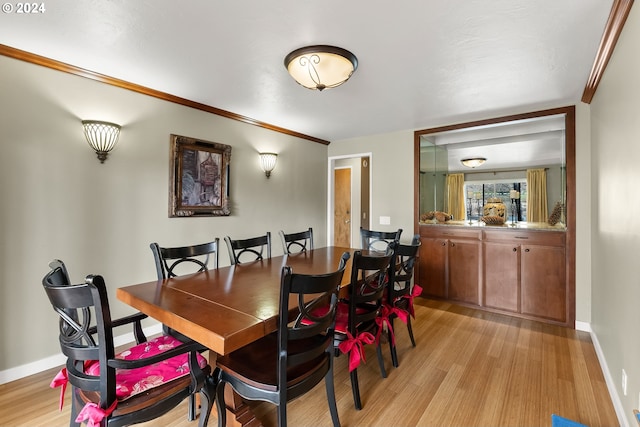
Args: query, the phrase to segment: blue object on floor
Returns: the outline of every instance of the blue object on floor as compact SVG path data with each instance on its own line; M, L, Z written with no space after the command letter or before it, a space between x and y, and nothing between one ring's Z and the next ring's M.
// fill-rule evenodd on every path
M588 427L588 426L559 416L555 414L552 414L552 427Z

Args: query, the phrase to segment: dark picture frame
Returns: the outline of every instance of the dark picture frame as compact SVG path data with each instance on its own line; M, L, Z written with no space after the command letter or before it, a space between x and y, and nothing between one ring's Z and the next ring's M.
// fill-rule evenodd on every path
M170 134L170 180L169 203L169 217L220 216L230 216L229 201L229 168L232 146L184 136Z

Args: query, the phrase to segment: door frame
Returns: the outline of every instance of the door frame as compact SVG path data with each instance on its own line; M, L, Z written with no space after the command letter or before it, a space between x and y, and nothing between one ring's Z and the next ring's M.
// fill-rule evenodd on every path
M373 152L358 153L328 157L328 166L327 217L327 245L330 246L332 244L334 236L334 203L335 189L334 170L344 168L335 166L336 161L346 159L360 159L364 157L369 157L369 214L368 223L371 223L373 185L372 179L373 175ZM354 194L360 195L361 179L354 177L354 171L352 167L351 188L351 205L354 206ZM351 223L351 237L352 247L358 246L359 238L354 239L354 213L352 208ZM361 210L358 214L358 224L360 224L360 218L363 216ZM353 191L357 188L357 192Z

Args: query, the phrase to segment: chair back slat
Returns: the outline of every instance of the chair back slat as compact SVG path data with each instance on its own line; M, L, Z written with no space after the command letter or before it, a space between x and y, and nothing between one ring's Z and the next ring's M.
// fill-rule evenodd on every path
M305 252L314 248L313 239L313 231L311 227L307 230L288 234L281 230L279 232L281 239L284 254L292 254L294 253Z
M295 274L289 266L283 267L281 276L279 336L280 357L285 359L284 364L288 368L308 362L317 358L326 352L328 356L333 354L333 333L339 289L341 285L347 261L350 256L346 251L342 256L337 270L331 273L315 275ZM297 303L297 316L293 322L289 322L290 302L293 298ZM312 314L313 310L321 305L327 308L322 314Z
M365 229L361 227L360 230L362 250L377 251L385 252L390 243L394 242L398 243L400 239L403 230L399 229L396 231L378 231Z
M400 244L396 247L392 261L389 268L389 277L390 283L388 287L388 301L392 302L403 296L411 294L411 283L413 276L416 258L421 244L419 235L414 235L410 245L406 245Z
M231 239L228 235L224 238L227 245L231 265L239 264L242 262L254 261L271 258L271 233L267 232L265 235L246 239Z
M201 244L179 247L161 247L156 243L152 243L150 246L153 253L158 279L161 280L184 274L205 271L209 269L217 269L219 264L219 238L215 238L213 241ZM208 265L211 259L213 265Z
M354 337L358 330L367 329L362 325L374 320L377 316L381 307L388 280L387 274L396 244L392 241L385 252L379 255L373 253L365 255L360 251L356 251L353 256L351 274L351 289L349 299L349 309L348 330Z

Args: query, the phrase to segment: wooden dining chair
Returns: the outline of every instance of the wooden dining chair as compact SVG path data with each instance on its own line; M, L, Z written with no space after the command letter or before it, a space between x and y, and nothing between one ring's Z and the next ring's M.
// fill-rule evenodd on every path
M399 229L391 232L370 230L360 227L361 245L363 250L382 251L383 253L391 242L399 242L403 230Z
M301 252L305 252L313 249L313 231L310 226L306 231L291 233L287 234L282 230L279 231L283 248L284 254L289 254Z
M78 426L85 420L100 426L124 426L153 420L168 412L183 401L196 393L200 393L201 407L199 426L207 425L214 399L215 385L211 373L211 368L198 351L200 346L196 343L185 344L166 334L147 342L142 329L141 321L148 316L139 313L118 319L112 319L104 279L98 275L87 276L84 283L71 285L66 269L61 261L55 259L50 265L51 271L42 279L43 287L54 309L60 317L59 340L62 352L67 358L65 366L53 380L51 387L62 387L60 405L62 409L65 388L69 382L72 388L72 405L70 426ZM114 342L114 331L117 327L132 325L137 344L116 354Z
M205 243L188 246L176 247L160 247L156 242L149 244L153 254L155 263L158 280L165 280L183 274L187 274L205 271L211 269L217 269L219 264L219 238L215 238L213 241ZM163 333L172 336L185 343L192 342L192 340L186 336L163 324ZM196 402L194 396L190 396L188 410L188 420L195 420ZM207 347L201 346L201 352L207 351Z
M154 258L158 280L163 280L183 274L187 274L205 271L211 269L217 269L219 264L219 238L215 238L213 241L205 243L188 246L176 247L161 247L155 242L150 244Z
M399 366L395 340L395 332L394 319L398 318L406 324L412 346L416 346L411 323L411 317L415 318L415 313L413 307L413 299L420 294L422 290L420 286L412 282L416 258L421 244L420 237L417 233L413 237L410 245L400 244L396 246L389 268L387 292L384 299L382 311L388 326L387 332L393 367Z
M287 426L287 402L308 392L324 379L329 409L334 427L340 426L335 397L333 368L334 348L334 328L338 294L349 253L345 252L342 256L336 271L324 274L311 275L295 274L289 266L282 267L280 293L278 330L229 354L217 357L218 378L217 393L218 427L226 426L226 412L224 406L224 388L227 383L244 399L268 401L277 406L278 426ZM290 301L297 301L294 321L290 321ZM321 315L313 315L313 310L319 306L326 307Z
M358 410L362 409L357 370L360 362L365 360L364 347L368 344L375 344L379 367L383 378L387 376L382 355L380 338L382 331L382 326L378 321L387 284L386 277L395 247L395 242L391 241L385 253L367 255L363 255L361 251L356 251L353 256L351 272L350 289L348 299L341 301L338 305L335 331L336 345L339 351L349 356L349 365L350 377L355 408Z
M224 239L227 246L231 265L239 264L242 262L261 260L265 258L271 258L271 233L267 232L265 235L246 239L235 240L226 235Z

